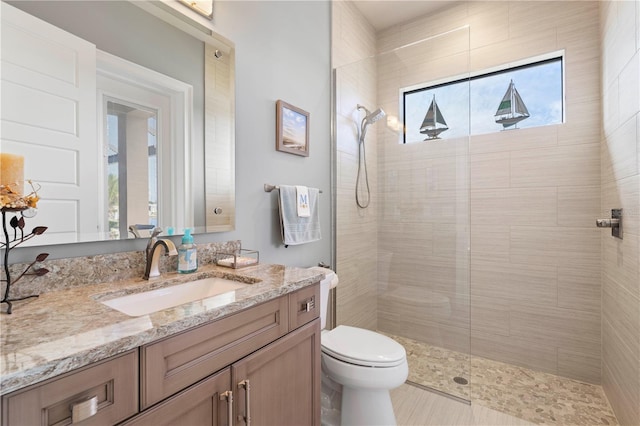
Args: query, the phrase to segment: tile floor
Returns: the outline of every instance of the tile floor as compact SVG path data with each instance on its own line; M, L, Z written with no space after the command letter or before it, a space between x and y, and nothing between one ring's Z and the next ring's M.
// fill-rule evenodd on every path
M405 347L409 364L409 381L472 401L472 407L481 406L536 424L569 426L570 425L604 425L617 426L618 424L601 387L525 368L467 355L432 346L399 336L391 336ZM469 385L456 384L452 379L457 376L469 380Z
M470 405L408 384L405 384L390 392L398 426L423 426L428 425L449 426L531 426L535 424L477 404Z

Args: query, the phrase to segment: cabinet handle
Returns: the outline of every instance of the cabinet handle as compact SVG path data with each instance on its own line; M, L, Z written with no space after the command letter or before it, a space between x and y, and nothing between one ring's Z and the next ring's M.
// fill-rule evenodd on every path
M98 396L93 396L82 401L74 403L70 406L72 414L72 424L78 423L84 420L97 414L98 410Z
M225 398L227 402L228 418L228 426L232 426L233 422L233 394L231 390L229 390L220 394L220 400L225 400Z
M304 312L305 313L312 311L315 307L315 301L314 297L311 297L301 303L301 307L300 312Z
M241 387L245 389L245 416L238 416L240 420L244 420L247 426L250 426L251 422L250 413L250 381L247 379L238 383L238 387Z

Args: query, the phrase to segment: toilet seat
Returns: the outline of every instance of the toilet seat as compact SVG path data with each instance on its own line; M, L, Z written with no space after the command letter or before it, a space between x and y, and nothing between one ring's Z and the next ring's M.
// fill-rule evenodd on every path
M394 367L406 362L406 352L403 346L387 336L368 330L364 329L341 325L330 331L322 334L321 339L322 352L332 357L345 362L361 366L374 367Z

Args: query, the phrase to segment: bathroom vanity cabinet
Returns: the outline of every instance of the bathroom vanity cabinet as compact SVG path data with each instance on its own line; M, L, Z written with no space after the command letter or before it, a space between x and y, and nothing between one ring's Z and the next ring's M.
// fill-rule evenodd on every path
M320 348L319 285L315 284L208 323L148 344L100 363L4 396L2 402L2 424L7 426L27 424L32 425L68 424L72 422L72 408L81 411L79 419L86 425L95 424L154 425L188 424L193 425L320 425ZM87 416L92 409L97 414Z

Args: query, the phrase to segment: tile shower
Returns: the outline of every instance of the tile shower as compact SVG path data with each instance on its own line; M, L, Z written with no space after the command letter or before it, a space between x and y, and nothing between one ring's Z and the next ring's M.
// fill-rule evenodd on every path
M622 149L615 127L610 130L614 142L602 141L602 111L611 111L612 86L630 72L611 67L608 88L602 89L600 75L607 39L619 40L625 28L618 20L639 14L632 2L548 2L543 9L538 2L459 2L435 14L375 32L349 2L334 3L334 56L336 91L337 270L342 280L337 299L337 323L366 327L457 354L455 375L478 381L478 369L489 368L472 360L488 360L522 370L563 378L607 391L621 423L635 424L640 417L640 362L637 358L638 338L618 342L630 330L639 331L640 308L624 305L627 318L612 319L616 308L604 306L620 300L622 293L637 302L640 289L630 285L615 286L620 274L638 281L638 230L635 224L620 250L627 249L625 272L607 272L606 260L615 257L616 246L593 223L613 202L624 203L638 222L638 161L633 142L637 145L638 107L631 116L637 130L625 125L629 157L637 162L624 164L621 200L602 198L600 188L617 183L607 178L605 172L617 177L622 154L603 155L600 149L608 144ZM558 50L564 51L565 101L564 124L405 145L399 143L399 88L458 76ZM367 136L367 157L372 194L371 206L365 210L355 207L354 194L357 170L357 104L385 109L388 122ZM630 63L637 68L637 47ZM605 412L603 424L615 423ZM461 398L481 401L470 393ZM625 324L614 332L612 324ZM540 423L554 423L550 420L536 419Z

